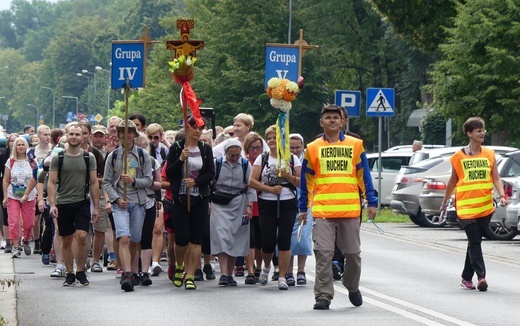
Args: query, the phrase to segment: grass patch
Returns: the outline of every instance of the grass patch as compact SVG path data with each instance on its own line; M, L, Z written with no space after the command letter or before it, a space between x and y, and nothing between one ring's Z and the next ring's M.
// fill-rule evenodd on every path
M392 212L391 208L387 207L383 207L379 212L378 210L375 221L377 223L407 223L411 222L409 216L407 215L402 215L396 214ZM364 212L363 215L363 222L367 222L366 212Z

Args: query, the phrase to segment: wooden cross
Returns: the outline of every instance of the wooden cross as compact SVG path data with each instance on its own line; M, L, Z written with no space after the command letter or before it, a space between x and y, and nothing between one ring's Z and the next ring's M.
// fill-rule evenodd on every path
M148 34L148 26L145 25L143 29L143 34L140 36L139 41L142 41L144 44L144 57L143 78L143 89L146 84L146 66L147 51L149 47L153 44L159 43L159 41L153 41L149 35Z
M271 43L267 43L267 46L289 47L298 47L299 49L299 53L298 72L298 76L301 76L302 64L302 57L306 50L311 49L317 49L320 47L318 46L312 45L308 45L308 44L303 38L303 29L300 29L300 36L298 40L296 40L294 44L285 44Z
M181 20L177 20L177 29L181 30L181 40L172 40L166 41L166 48L175 51L174 57L176 58L182 55L190 55L196 57L196 50L202 50L204 47L204 41L200 40L190 40L190 30L194 28L194 20L183 20L179 19Z

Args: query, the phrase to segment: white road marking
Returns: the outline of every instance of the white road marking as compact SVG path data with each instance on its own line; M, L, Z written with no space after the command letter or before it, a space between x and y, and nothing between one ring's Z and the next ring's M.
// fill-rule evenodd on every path
M440 319L453 324L463 326L475 326L475 325L441 313L433 310L429 309L392 297L383 294L360 286L360 291L364 294L363 298L364 302L371 304L378 307L418 322L425 325L434 326L442 326L443 324L406 310L402 309L372 298L366 297L365 294L367 294L405 307L433 317L433 318ZM334 290L341 293L348 295L348 290L341 285L334 285ZM315 278L307 273L307 278L313 282L315 282ZM314 274L315 271L310 271Z

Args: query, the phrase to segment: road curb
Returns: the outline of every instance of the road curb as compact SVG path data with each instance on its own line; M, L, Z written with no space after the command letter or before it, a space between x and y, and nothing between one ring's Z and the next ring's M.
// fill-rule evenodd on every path
M14 284L8 285L7 281L11 280L15 280L14 267L13 258L12 260L11 255L0 252L0 280L6 282L3 286L0 286L0 315L4 320L0 320L0 324L6 323L5 325L13 326L17 326L17 312L16 289L16 285Z

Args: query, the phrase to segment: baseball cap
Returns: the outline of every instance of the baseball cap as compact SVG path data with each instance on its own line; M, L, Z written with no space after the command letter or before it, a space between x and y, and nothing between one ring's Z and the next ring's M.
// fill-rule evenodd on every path
M107 133L107 128L102 125L96 125L92 127L92 134L98 133L102 133L106 135Z
M321 116L327 112L336 112L341 115L342 115L342 111L344 111L344 109L343 108L333 104L328 104L330 105L326 105L321 109L321 113L320 116Z

